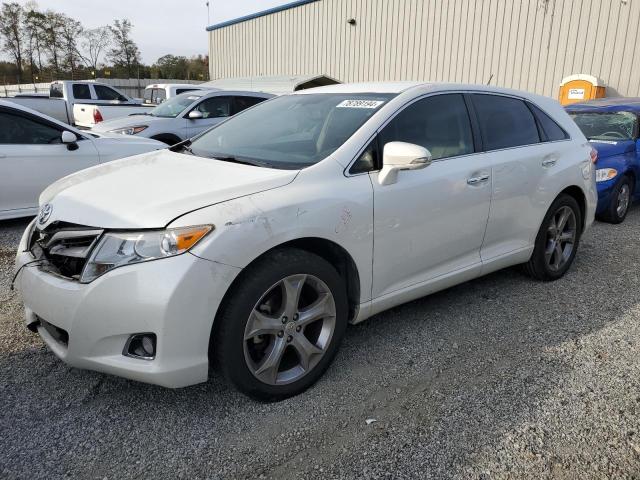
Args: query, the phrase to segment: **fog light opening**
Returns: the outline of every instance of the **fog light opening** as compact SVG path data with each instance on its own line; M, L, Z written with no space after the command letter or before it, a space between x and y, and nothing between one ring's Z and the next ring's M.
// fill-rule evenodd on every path
M140 334L136 334L129 337L123 351L123 355L130 357L147 360L152 360L155 358L156 348L156 335L152 333L144 333Z

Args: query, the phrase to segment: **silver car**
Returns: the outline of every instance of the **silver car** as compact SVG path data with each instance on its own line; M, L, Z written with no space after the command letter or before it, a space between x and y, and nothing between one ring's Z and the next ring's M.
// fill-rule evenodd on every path
M223 90L211 91L202 90L189 92L178 95L145 113L134 114L129 116L99 123L91 129L95 132L104 132L145 137L161 141L169 145L173 145L187 138L191 138L231 116L274 96L267 93L240 91L227 91Z

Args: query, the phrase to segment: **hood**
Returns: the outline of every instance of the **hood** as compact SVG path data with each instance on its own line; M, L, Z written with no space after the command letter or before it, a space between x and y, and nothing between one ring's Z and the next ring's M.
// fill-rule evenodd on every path
M636 146L633 140L606 141L600 140L590 140L590 144L598 151L598 158L605 158L626 153L635 151Z
M96 133L103 132L109 132L116 129L130 127L140 125L148 125L159 121L176 120L172 118L168 119L163 117L155 117L150 115L134 114L132 115L118 118L104 121L96 124L92 127L91 131ZM123 135L115 134L121 137Z
M296 177L298 171L271 169L238 164L173 152L166 150L160 150L90 168L64 178L51 185L41 194L40 204L50 203L53 208L48 222L61 221L95 227L121 229L162 228L178 217L195 210L221 202L286 185Z

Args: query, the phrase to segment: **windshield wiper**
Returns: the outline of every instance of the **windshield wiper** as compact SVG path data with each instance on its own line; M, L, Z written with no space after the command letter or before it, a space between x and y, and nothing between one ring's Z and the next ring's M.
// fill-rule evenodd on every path
M209 158L222 161L247 165L253 166L264 167L268 167L269 164L252 160L244 159L240 159L236 157L232 156L219 155L211 154L207 156Z
M170 147L169 146L169 150L173 152L178 152L185 151L192 155L195 155L191 148L190 147L191 143L191 139L187 139L175 144Z

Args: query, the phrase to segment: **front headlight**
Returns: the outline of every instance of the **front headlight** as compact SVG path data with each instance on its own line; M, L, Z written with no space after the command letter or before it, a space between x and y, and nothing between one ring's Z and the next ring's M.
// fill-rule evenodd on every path
M201 226L186 227L156 231L130 232L114 232L104 234L93 251L84 268L80 279L81 283L88 283L109 271L122 266L179 255L189 250L205 236L214 229L213 225L199 225Z
M602 169L597 169L596 172L596 182L601 182L609 180L613 178L617 175L618 171L612 168L604 168Z
M134 135L139 133L149 127L145 125L138 125L140 126L135 126L111 130L110 133L129 135Z

